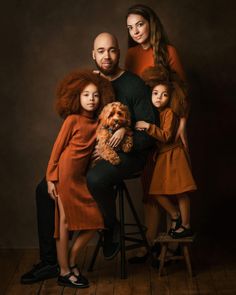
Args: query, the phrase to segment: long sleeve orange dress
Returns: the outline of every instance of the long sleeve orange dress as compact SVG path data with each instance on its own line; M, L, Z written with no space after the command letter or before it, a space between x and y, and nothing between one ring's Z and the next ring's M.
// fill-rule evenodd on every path
M148 50L143 49L141 45L136 45L136 46L129 48L126 55L125 64L125 68L141 77L144 70L149 67L154 66L153 50L151 46ZM143 190L143 202L151 204L156 205L155 199L149 197L149 190L151 179L153 172L155 163L153 161L153 154L155 151L154 149L149 155L144 169L141 178ZM185 73L178 54L176 48L170 45L167 45L168 56L168 60L170 68L179 75L180 79L184 81L186 80Z
M57 190L63 206L68 225L68 229L72 231L90 229L100 229L104 228L102 215L98 208L97 204L88 190L86 182L86 174L91 154L95 145L97 122L94 118L82 115L73 114L75 115L70 115L65 119L54 145L47 168L46 177L47 181L55 182ZM55 212L55 230L54 237L59 238L59 210L56 201Z
M149 190L149 195L177 195L182 193L196 190L197 187L192 175L189 156L180 139L176 142L174 142L176 132L177 132L179 121L177 117L170 108L166 108L160 112L160 128L153 124L150 125L150 127L147 131L149 135L157 139L157 149L155 166Z

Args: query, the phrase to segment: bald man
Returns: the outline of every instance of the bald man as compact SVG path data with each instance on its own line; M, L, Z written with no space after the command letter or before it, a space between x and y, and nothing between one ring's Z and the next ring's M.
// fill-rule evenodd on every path
M118 252L120 247L119 242L116 238L118 228L116 220L115 198L114 193L113 186L125 178L133 175L134 173L142 170L148 153L150 148L153 144L153 140L144 132L134 130L134 147L131 153L118 153L121 159L121 163L115 167L105 160L99 161L95 167L89 170L87 177L88 186L91 193L97 202L104 217L104 221L107 228L105 232L105 242L103 251L106 259L112 259ZM122 70L119 66L120 51L117 39L112 35L108 33L102 33L95 38L92 55L98 70L101 75L110 80L114 88L117 100L127 105L131 114L132 126L133 128L136 121L143 120L154 124L154 118L153 109L150 100L150 91L139 77L129 72ZM37 214L40 257L41 262L37 264L28 272L21 277L21 283L28 284L58 276L58 267L57 263L55 241L53 237L54 231L54 202L48 195L46 179L43 179L36 189L36 202ZM111 146L117 146L124 136L124 131L121 127L112 137L110 143Z
M115 166L111 165L108 161L102 160L98 162L96 166L88 171L87 178L88 187L92 195L97 202L104 216L105 226L109 230L105 231L103 252L106 259L111 259L119 252L119 241L117 231L119 227L116 220L116 211L114 191L114 185L118 183L123 179L129 177L142 170L148 153L153 141L146 132L138 131L133 128L134 145L132 152L128 153L119 152L121 163ZM101 75L110 80L113 86L117 100L128 106L131 116L131 124L134 128L136 122L142 120L150 122L154 122L154 116L150 98L150 89L146 87L144 83L140 78L133 74L120 68L119 63L120 52L117 39L112 35L108 33L101 33L94 39L94 47L92 52L93 58ZM123 130L119 130L113 136L110 144L115 147L120 143L124 135Z

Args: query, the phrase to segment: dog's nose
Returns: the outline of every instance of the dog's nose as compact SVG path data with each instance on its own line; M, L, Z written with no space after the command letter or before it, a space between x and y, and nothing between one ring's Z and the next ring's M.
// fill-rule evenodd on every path
M117 123L120 121L117 119L114 120L116 124Z

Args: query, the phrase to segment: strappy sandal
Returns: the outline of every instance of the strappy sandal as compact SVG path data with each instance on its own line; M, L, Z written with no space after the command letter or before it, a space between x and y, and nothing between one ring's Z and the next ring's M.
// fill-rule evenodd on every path
M89 282L87 278L83 276L77 264L76 264L72 266L70 266L70 268L73 273L73 269L77 269L79 274L79 275L74 274L80 282L86 285L89 285Z
M180 214L177 218L173 219L171 219L171 222L175 222L175 226L174 228L170 228L168 232L168 235L172 236L173 232L180 228L182 222L181 217L181 216Z
M89 287L89 285L88 283L86 284L83 282L76 276L73 274L75 273L71 272L63 276L61 275L58 276L58 280L57 281L58 285L67 287L78 288L85 288ZM74 276L77 278L76 281L73 281L69 279L73 276Z
M193 234L192 230L190 229L192 228L187 228L182 225L178 228L182 228L184 230L180 232L173 231L171 236L175 239L178 239L192 236Z

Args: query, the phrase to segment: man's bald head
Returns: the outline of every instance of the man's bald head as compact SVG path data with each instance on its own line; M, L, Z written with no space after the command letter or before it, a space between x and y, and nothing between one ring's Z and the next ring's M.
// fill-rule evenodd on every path
M96 49L94 48L100 47L101 44L105 43L109 43L116 47L118 50L119 48L119 46L117 38L113 35L107 32L102 32L104 33L101 33L95 37L93 46L95 46L92 48Z
M118 71L119 67L119 62L120 52L118 43L117 38L113 35L109 33L105 32L103 32L98 35L94 40L94 46L92 54L95 61L96 65L100 72L106 76L110 76L115 74Z

